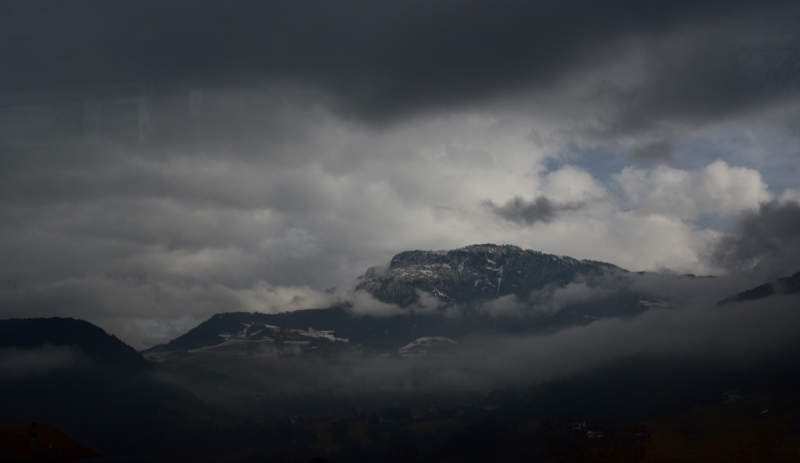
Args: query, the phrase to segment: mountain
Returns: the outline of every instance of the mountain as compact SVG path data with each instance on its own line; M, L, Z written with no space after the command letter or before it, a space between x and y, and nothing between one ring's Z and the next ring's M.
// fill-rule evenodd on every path
M791 276L781 278L775 281L758 286L741 292L735 295L718 302L717 305L721 305L738 302L756 300L768 297L774 295L786 295L796 293L800 293L800 271Z
M150 364L134 349L114 336L110 335L100 328L88 322L71 318L55 318L14 319L0 320L0 349L7 348L29 349L47 345L71 347L81 351L89 357L108 365L133 369L146 370L151 368Z
M622 292L599 299L566 304L563 308L540 313L505 317L495 316L484 304L505 296L517 295L524 302L532 291L563 288L578 277L587 282L602 275L628 272L611 264L557 256L506 245L482 244L449 251L406 251L393 257L388 270L382 273L370 269L356 288L369 293L380 301L407 308L402 315L383 317L364 315L354 316L349 305L276 314L246 313L225 313L215 315L187 333L165 344L148 349L145 353L206 349L254 348L260 345L291 346L307 351L323 352L355 346L393 353L420 338L441 337L456 341L469 334L513 334L542 332L587 323L600 318L633 315L646 309L636 294ZM426 292L438 300L438 309L420 311L414 306L420 302L420 292ZM458 316L447 315L448 309L457 310Z
M191 392L152 375L153 366L131 347L91 323L70 318L0 319L0 402L2 406L2 422L6 425L26 425L24 448L36 444L28 436L32 423L37 423L37 453L51 454L55 448L43 449L41 445L60 446L58 442L49 441L46 435L51 426L103 455L104 461L198 461L208 450L197 450L198 444L187 442L186 436L200 426L204 435L203 442L210 446L225 447L227 436L218 436L219 426L212 422L215 416L204 418L208 410ZM63 346L82 353L92 361L60 362ZM12 427L0 439L18 434L20 428ZM39 347L57 346L53 349Z
M272 344L284 346L296 346L307 349L323 346L348 344L349 339L340 336L339 331L347 331L346 327L351 318L348 312L342 308L306 310L276 314L267 314L240 312L216 314L185 334L167 343L147 349L143 353L166 351L182 351L215 348L219 350L230 350L237 347L253 348L266 344ZM327 331L313 329L313 325L327 327Z
M387 271L381 274L369 272L357 287L370 293L383 302L405 306L419 302L419 291L430 293L445 303L470 304L513 294L525 299L533 291L552 285L562 287L571 282L578 275L600 275L608 271L626 272L622 269L607 263L563 257L507 245L482 244L469 246L451 251L405 251L394 256Z

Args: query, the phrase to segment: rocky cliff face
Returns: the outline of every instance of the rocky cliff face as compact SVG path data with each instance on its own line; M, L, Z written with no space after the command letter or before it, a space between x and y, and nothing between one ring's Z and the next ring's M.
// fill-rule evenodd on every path
M405 251L394 256L387 271L376 275L374 271L368 272L357 288L365 290L384 302L405 306L419 302L419 291L430 293L446 304L466 304L484 301L511 294L515 294L524 299L533 291L549 285L564 286L573 280L577 274L590 276L613 270L625 271L611 264L562 257L508 245L481 244L449 251Z

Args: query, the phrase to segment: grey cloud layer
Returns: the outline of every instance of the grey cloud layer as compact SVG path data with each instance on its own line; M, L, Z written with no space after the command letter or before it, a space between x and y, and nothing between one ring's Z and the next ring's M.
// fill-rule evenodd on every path
M800 204L793 201L778 202L774 201L763 204L757 211L744 213L739 222L730 232L722 236L711 250L710 259L718 265L734 269L750 268L755 266L772 278L787 276L800 270Z
M654 117L706 116L734 112L769 98L756 76L743 72L736 54L742 37L759 36L755 50L795 47L797 6L788 1L754 2L685 1L645 3L623 0L600 5L590 1L548 2L347 1L325 4L303 1L280 4L257 2L236 3L201 1L188 4L167 2L84 2L68 5L52 2L28 2L3 6L3 46L0 56L6 70L0 77L0 85L8 89L59 87L111 81L149 79L182 85L248 83L264 80L300 83L334 95L341 110L369 121L383 121L422 110L467 106L520 90L548 88L563 79L632 54L644 54L644 86L615 86L605 89L625 100L609 129L624 130L652 122Z

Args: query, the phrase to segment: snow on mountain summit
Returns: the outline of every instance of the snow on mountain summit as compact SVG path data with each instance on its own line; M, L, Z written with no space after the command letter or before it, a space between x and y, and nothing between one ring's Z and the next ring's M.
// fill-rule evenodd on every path
M564 286L572 281L576 275L600 274L608 270L624 271L611 264L553 255L509 245L479 244L448 251L406 251L393 256L388 271L378 274L370 271L356 288L365 290L384 302L405 306L419 302L419 291L432 294L443 304L457 303L462 304L489 300L514 293L524 298L532 291L550 285Z

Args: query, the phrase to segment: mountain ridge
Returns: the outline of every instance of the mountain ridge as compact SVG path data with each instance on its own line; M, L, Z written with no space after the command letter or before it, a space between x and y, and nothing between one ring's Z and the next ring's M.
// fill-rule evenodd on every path
M392 303L402 307L418 303L420 290L434 295L445 304L461 304L487 301L512 294L524 299L533 291L551 285L563 286L571 282L578 275L600 275L607 271L629 272L610 263L587 260L579 260L566 256L559 256L532 250L526 250L514 245L477 244L447 251L404 251L393 256L388 269L384 273L366 275L355 289L367 291L382 302Z
M718 302L716 306L724 305L737 302L750 301L766 298L773 295L786 295L800 293L800 271L790 276L780 278L774 281L763 284L741 292Z
M549 313L499 317L484 305L502 298L516 296L519 304L525 304L532 291L566 287L580 276L584 283L610 272L630 273L612 264L553 255L509 245L480 244L447 251L405 251L394 255L385 273L369 269L356 287L385 303L393 304L401 309L395 316L385 317L367 313L353 313L351 304L346 303L338 306L272 314L238 312L217 314L178 338L143 351L147 354L163 351L191 350L223 345L228 340L242 345L267 342L276 345L304 343L310 349L328 349L332 346L311 333L329 330L332 337L349 340L350 345L392 352L423 337L444 337L456 340L470 333L527 334L554 330L611 316L629 316L645 310L637 294L624 293L606 297L599 301L574 302L565 310L557 310ZM430 294L436 307L417 310L421 293ZM445 315L449 309L458 309L458 317ZM269 332L278 334L279 340ZM232 332L242 334L231 337Z
M133 347L126 344L115 336L107 333L101 328L87 321L71 318L53 317L49 318L10 319L0 320L0 348L20 348L24 349L37 348L45 345L66 346L80 350L89 357L106 364L125 368L146 370L152 367Z

